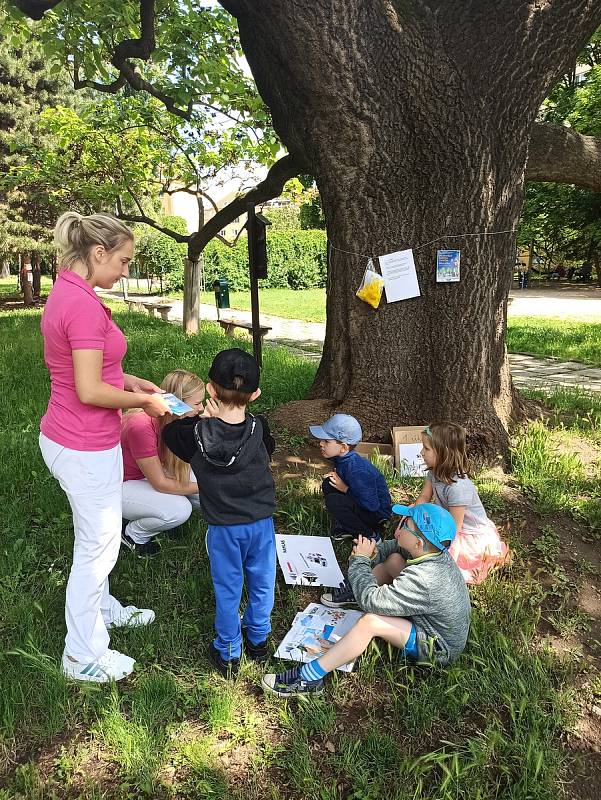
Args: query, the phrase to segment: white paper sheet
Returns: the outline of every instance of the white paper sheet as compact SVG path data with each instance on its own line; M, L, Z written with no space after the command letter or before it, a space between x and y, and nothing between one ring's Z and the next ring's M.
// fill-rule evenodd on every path
M420 292L412 250L410 249L379 256L379 263L385 284L386 298L389 303L420 296Z
M399 444L399 471L400 475L411 476L421 476L425 475L427 471L427 467L421 455L422 443L403 444Z
M287 584L294 585L318 585L337 588L344 579L336 558L330 538L324 537L276 534L276 549L280 566Z
M295 616L291 628L282 641L275 653L275 657L306 663L319 657L354 626L363 613L357 610L337 609L331 609L321 604L315 603L309 605ZM352 671L354 662L350 662L337 668L347 672Z

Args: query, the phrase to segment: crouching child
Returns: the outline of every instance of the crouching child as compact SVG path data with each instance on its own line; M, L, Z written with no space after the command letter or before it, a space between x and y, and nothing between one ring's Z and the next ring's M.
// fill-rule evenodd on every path
M322 602L332 607L356 605L366 613L348 633L319 658L285 672L266 674L262 681L264 690L282 697L323 692L326 674L364 653L373 638L379 637L399 649L406 659L413 662L445 665L456 659L464 649L468 635L471 612L469 594L462 574L447 550L456 535L455 522L449 512L431 503L412 507L396 505L391 511L402 516L393 538L375 545L371 539L359 536L350 558L347 583L340 590L322 595Z

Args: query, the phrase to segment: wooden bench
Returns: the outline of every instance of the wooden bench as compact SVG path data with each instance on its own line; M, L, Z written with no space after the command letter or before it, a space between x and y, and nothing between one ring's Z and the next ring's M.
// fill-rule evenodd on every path
M231 335L234 332L235 328L241 328L247 330L252 334L253 327L251 322L231 319L222 319L224 318L218 320L220 325L224 330L227 335ZM259 329L261 340L262 342L264 337L272 328L268 326L260 325Z
M157 302L143 302L142 304L145 309L150 316L155 316L155 311L159 312L161 318L166 322L168 321L168 314L172 307L170 304Z

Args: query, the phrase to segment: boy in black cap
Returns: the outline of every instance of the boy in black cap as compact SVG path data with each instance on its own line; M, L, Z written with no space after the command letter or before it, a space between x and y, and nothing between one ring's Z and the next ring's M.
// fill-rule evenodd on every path
M208 525L206 540L216 601L215 624L216 636L210 647L210 656L213 663L224 676L235 675L238 669L243 635L247 656L261 663L267 659L267 637L271 629L270 618L274 600L275 570L275 534L272 516L275 509L275 487L269 464L274 445L266 420L248 413L245 406L259 397L259 368L254 358L237 347L217 353L209 372L208 393L210 397L203 415L177 420L165 427L163 434L165 445L181 459L190 463L198 482L200 506ZM245 575L247 583L248 603L240 626L239 608Z

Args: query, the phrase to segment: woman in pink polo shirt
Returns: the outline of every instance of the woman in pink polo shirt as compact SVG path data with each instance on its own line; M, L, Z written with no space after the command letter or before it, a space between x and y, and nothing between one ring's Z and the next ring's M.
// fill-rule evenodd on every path
M123 466L120 443L121 408L141 407L150 417L160 417L168 411L166 404L153 393L161 390L153 383L122 372L122 361L127 349L125 338L94 291L95 287L110 289L127 271L133 252L133 235L121 221L104 214L80 215L71 211L59 217L55 229L55 242L61 254L61 271L45 305L41 326L44 342L44 358L50 374L51 392L47 410L41 421L40 447L44 461L67 495L73 513L74 535L73 563L67 584L65 613L67 628L62 664L64 673L78 680L101 682L121 678L133 671L134 659L109 648L109 627L152 623L155 612L130 606L124 608L109 592L108 576L116 562L120 545Z

